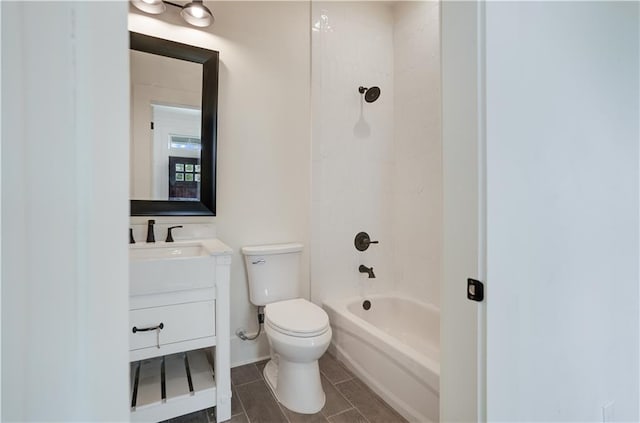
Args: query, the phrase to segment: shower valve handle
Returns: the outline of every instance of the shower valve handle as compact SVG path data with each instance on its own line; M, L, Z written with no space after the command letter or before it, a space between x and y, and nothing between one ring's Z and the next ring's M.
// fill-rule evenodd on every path
M373 241L371 240L369 235L365 232L359 232L356 236L354 242L355 246L358 251L363 251L367 250L371 243L372 244L377 244L380 242L378 241Z

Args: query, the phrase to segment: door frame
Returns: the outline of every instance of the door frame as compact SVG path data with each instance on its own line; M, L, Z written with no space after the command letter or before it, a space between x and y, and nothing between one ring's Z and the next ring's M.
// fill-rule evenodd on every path
M484 2L480 1L441 2L442 124L444 198L444 249L441 316L441 348L440 415L441 421L486 421L486 302L473 302L466 298L467 277L479 280L486 284L486 171L484 57Z

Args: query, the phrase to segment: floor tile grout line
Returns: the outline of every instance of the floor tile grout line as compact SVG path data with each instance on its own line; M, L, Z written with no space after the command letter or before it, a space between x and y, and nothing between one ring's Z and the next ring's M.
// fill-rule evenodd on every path
M371 396L378 402L385 407L391 410L394 414L398 415L401 419L406 420L397 410L388 403L376 392L363 381L358 378L354 379L355 383L359 383L362 388L369 392L370 396Z
M338 386L333 385L333 387L339 396L343 398L345 401L347 403L353 408L357 409L353 403L336 387ZM330 417L334 416L341 413L341 412L337 413L336 413L330 416L326 416L323 412L323 417L324 415L327 420Z
M370 423L369 419L365 416L365 415L360 409L356 407L357 408L355 408L365 421L365 422Z
M320 373L324 375L331 384L335 386L336 384L344 382L351 380L353 380L355 377L354 373L351 370L347 369L345 365L334 356L329 353L327 353L344 372L347 376L347 378L343 380L333 381L331 381L324 371L320 368Z
M352 408L353 408L358 411L359 414L364 418L366 422L370 422L357 406L352 402L339 390L337 386L334 385L334 387L338 393L340 395L344 398L346 402L352 406ZM347 382L349 381L344 381Z
M243 384L234 384L233 386L236 388L244 386L248 384L253 383L257 381L263 380L265 379L259 378L246 382L241 383Z
M352 410L354 410L363 418L366 423L370 423L370 421L360 409L354 406L354 407L348 409L343 411L343 412L338 413L326 418L328 420L331 418L338 416Z
M345 372L352 377L346 380L334 383L328 378L324 372L320 371L321 373L333 387L336 391L352 408L357 410L363 417L368 423L368 421L356 406L338 389L337 384L347 382L354 379L355 377L351 371ZM344 367L335 357L329 354L336 363L342 367ZM337 413L331 416L327 416L323 412L323 416L328 420L331 417L341 413Z
M289 417L288 418L286 411L285 413L284 407L281 403L277 401L277 399L276 398L276 402L285 418L288 423L291 423Z
M268 391L271 395L273 399L276 403L280 409L281 412L285 418L285 420L289 423L291 423L287 414L283 409L283 405L279 402L275 395L266 379L264 377L263 381Z
M278 401L269 384L263 374L258 367L256 363L253 363L256 368L258 372L258 373L263 376L257 381L262 381L266 386L267 390L275 402L278 406L285 419L288 423L291 423L287 415L282 408L283 407L279 401ZM251 423L253 422L248 422Z
M232 392L234 389L236 392L237 399L240 404L241 408L241 411L235 414L232 414L231 417L237 416L238 415L245 414L246 417L247 415L247 422L248 420L248 416L240 399L240 397L236 390L235 389L235 387L233 387ZM215 422L210 422L213 423L217 423Z
M254 362L253 364L257 371L259 376L260 380L265 380L266 383L266 381L263 373L260 369L257 364L259 362Z
M321 368L320 371L321 375L323 375L328 381L334 385L337 383L341 383L348 380L352 379L353 377L347 379L335 381L335 382L330 379L325 372Z
M337 384L338 384L349 381L354 379L354 377L348 378L349 379L340 380L335 382L331 382L327 377L326 374L325 374L321 372L330 383L335 386Z
M339 390L337 386L335 386L336 389L339 394L343 396L343 397L348 403L352 405L352 406L362 417L365 421L365 422L370 423L369 419L365 416L365 413L364 413L350 400ZM360 380L358 379L354 377L354 378L348 380L340 383L345 383L351 381ZM371 394L374 391L370 391Z
M329 415L330 416L325 415L323 416L327 419L329 419L331 418L347 412L351 410L358 410L353 406L345 410L340 411L340 412Z
M238 389L235 389L236 393L238 397L238 402L239 402L244 415L245 415L247 422L251 423L249 417L248 412L247 414L246 409L240 396L237 390ZM236 388L237 388L238 387L233 386ZM239 415L238 413L237 415Z

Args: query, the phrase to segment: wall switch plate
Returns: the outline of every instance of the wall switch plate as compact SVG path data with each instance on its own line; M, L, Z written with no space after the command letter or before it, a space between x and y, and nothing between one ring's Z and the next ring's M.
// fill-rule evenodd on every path
M608 402L602 406L602 422L605 423L613 422L614 420L614 407L615 401L610 401Z

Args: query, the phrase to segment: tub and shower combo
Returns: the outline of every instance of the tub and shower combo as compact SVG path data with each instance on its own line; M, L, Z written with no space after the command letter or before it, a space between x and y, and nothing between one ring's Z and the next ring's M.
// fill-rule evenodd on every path
M440 338L439 334L440 314L438 307L398 295L390 294L326 301L324 305L333 329L333 338L330 351L371 388L410 422L439 422L439 412Z

